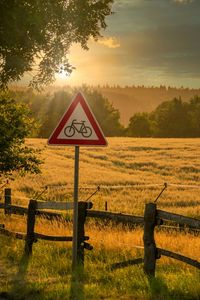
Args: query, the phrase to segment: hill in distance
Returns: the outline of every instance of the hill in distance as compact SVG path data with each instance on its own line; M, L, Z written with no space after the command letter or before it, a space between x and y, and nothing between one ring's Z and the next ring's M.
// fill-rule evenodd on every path
M114 87L106 85L107 86L98 86L97 88L102 95L106 97L113 105L116 108L120 111L121 118L121 122L124 126L128 125L129 120L135 113L140 112L150 112L154 110L158 105L165 101L169 101L175 98L180 98L184 101L189 101L193 97L197 95L200 96L200 89L179 88L171 87L159 86L161 87L127 86L126 87L114 86Z
M138 112L152 112L159 105L163 102L172 100L180 97L184 101L188 101L195 96L200 96L200 89L181 88L161 86L159 87L132 86L127 86L123 87L118 85L111 86L107 85L102 86L98 85L99 86L88 86L88 87L99 91L109 102L113 104L113 107L119 110L120 114L120 120L122 125L127 126L131 117ZM72 91L74 87L67 85L63 86L51 86L47 88L43 91L44 94L53 95L55 92L63 90L64 91ZM10 87L12 90L19 91L27 90L27 87L23 86L14 86L14 85ZM77 91L78 90L82 90L81 86L75 87Z

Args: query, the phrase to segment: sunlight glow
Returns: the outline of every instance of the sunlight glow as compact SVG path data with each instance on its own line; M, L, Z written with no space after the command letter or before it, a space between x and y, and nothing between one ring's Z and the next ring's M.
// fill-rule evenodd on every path
M60 69L58 73L56 73L56 79L66 79L68 76L65 70L64 69L64 65L63 67L61 64Z

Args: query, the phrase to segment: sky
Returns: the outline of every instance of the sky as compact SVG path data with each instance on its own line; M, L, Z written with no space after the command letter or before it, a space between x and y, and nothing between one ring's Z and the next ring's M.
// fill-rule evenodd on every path
M60 85L64 85L68 84L75 85L87 84L94 85L100 84L119 85L123 86L128 85L161 86L160 85L195 88L200 88L200 0L115 0L112 9L114 13L106 18L107 26L106 30L100 33L104 36L97 42L91 40L88 45L90 49L87 51L83 50L77 45L72 46L69 56L69 60L76 69L70 77L66 77L62 74L57 77L56 84Z

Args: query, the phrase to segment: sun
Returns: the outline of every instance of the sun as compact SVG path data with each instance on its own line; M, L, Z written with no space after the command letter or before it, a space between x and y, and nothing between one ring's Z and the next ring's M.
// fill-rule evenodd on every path
M64 69L64 65L61 65L59 69L59 71L56 75L57 78L60 79L66 79L68 77L66 71Z

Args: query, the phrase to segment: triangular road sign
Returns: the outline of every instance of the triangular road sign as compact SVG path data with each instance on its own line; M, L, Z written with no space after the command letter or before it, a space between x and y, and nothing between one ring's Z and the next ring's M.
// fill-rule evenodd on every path
M106 146L107 142L101 129L90 108L88 104L82 94L78 93L66 111L55 129L49 139L48 142L49 145L72 145L79 146L83 145L87 146Z

